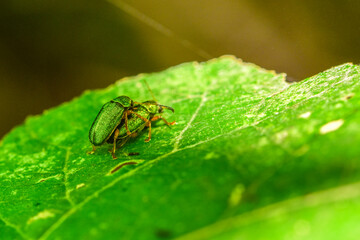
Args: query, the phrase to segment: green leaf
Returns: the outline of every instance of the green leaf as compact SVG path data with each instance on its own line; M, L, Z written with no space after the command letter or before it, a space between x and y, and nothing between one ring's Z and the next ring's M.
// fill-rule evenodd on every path
M344 64L292 85L285 83L284 77L228 56L202 63L186 63L158 73L140 75L120 81L103 90L85 92L82 96L51 110L46 111L40 116L29 117L23 125L16 128L2 140L0 151L0 239L164 239L169 238L196 239L356 239L360 234L358 226L360 205L360 149L357 145L360 141L360 82L359 65ZM177 124L169 128L160 121L153 125L151 142L145 144L146 130L117 151L118 159L113 160L109 151L110 145L102 146L92 156L86 153L92 149L88 139L88 131L102 104L119 95L126 95L137 101L150 100L151 95L143 83L144 78L149 83L159 103L173 107L176 114L166 112L163 116L170 121L176 120ZM125 155L133 152L140 153L134 157Z

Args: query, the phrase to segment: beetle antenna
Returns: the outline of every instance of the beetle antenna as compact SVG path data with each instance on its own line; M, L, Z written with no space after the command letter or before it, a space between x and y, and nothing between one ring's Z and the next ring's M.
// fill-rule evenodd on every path
M155 97L149 85L145 79L144 80L144 81L148 89L151 94L154 101L157 102L158 102Z
M163 108L171 110L174 114L174 109L171 107L163 105L157 105L160 106L162 108Z

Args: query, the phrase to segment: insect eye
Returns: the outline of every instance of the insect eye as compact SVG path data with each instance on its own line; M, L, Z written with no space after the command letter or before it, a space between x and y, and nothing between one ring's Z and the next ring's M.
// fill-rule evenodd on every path
M158 112L161 113L163 112L163 109L161 105L159 105L159 109Z

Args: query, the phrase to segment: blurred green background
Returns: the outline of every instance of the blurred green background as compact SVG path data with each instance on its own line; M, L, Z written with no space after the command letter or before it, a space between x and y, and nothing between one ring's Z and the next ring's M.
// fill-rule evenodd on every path
M142 0L107 1L83 0L74 1L64 0L47 1L41 0L2 0L0 4L0 94L0 136L6 134L12 127L23 122L26 116L40 114L43 110L70 100L87 89L103 88L123 77L140 73L159 71L179 63L196 60L202 61L225 54L232 54L248 62L252 62L265 68L287 73L290 80L301 80L333 66L346 62L358 63L360 56L359 38L360 34L360 1L354 0L333 1L314 1L304 0L288 1L230 0L226 1L212 0L183 0L179 1L159 0L148 1Z

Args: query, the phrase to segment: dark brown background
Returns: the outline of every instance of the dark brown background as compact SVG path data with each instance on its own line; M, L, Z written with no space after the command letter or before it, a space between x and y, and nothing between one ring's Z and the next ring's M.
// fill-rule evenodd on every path
M14 126L21 123L27 115L39 114L45 109L55 106L80 94L86 89L103 88L122 77L144 72L158 71L183 62L196 60L200 61L226 54L232 54L246 61L255 63L265 68L287 73L291 79L300 80L315 74L332 66L347 62L359 63L360 51L359 43L360 31L360 1L343 1L278 0L272 1L246 0L242 1L196 0L172 1L168 0L108 1L80 0L75 1L65 0L50 1L4 0L0 2L0 137Z

